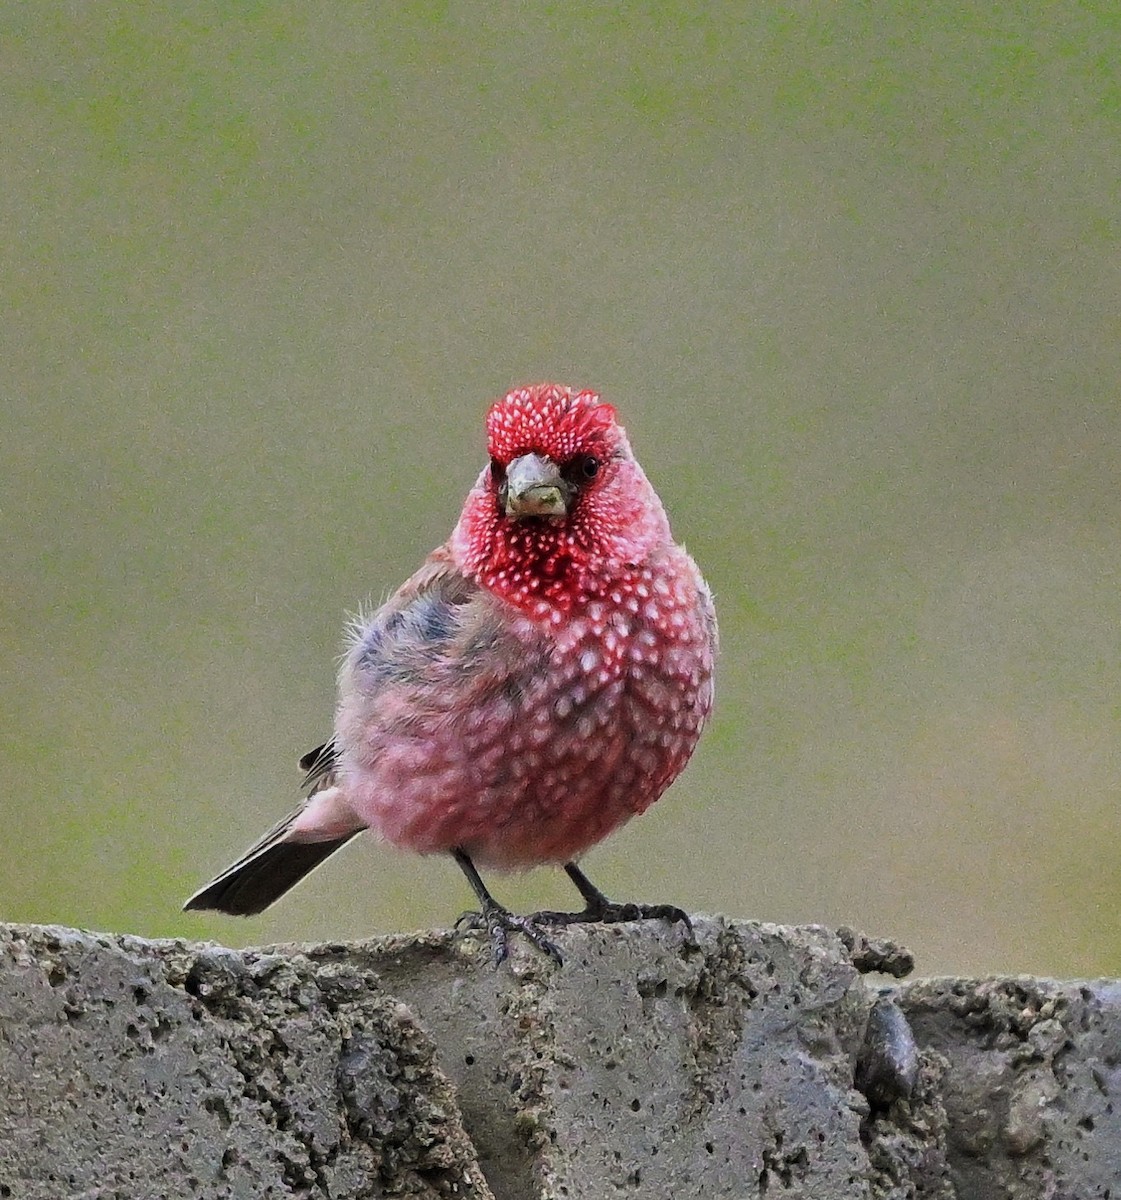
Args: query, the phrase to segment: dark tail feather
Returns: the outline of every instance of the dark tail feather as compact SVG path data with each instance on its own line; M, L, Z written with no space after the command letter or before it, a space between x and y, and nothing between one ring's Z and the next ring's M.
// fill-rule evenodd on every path
M276 901L333 853L350 841L360 830L332 840L310 843L289 842L282 839L299 810L279 824L238 860L188 899L183 910L210 910L245 916L257 914Z

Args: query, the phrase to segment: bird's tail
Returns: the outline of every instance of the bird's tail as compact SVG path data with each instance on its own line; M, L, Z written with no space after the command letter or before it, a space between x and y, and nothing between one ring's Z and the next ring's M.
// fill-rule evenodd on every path
M308 812L306 805L292 813L271 830L239 859L189 898L184 905L184 910L210 910L245 916L257 914L272 904L358 833L361 829L352 829L335 838L315 841L298 841L290 839L297 820Z

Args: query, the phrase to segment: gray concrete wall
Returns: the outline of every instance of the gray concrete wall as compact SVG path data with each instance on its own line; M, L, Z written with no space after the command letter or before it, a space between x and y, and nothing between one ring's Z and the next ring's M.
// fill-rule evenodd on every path
M0 926L0 1198L349 1197L397 1196L596 1200L601 1197L1006 1200L1107 1200L1121 1196L1121 984L1057 984L1033 979L892 981L873 970L905 971L906 955L850 933L700 918L695 946L663 923L574 928L562 934L563 970L521 944L499 971L475 937L422 936L363 943L235 952L214 946L104 936L51 927Z

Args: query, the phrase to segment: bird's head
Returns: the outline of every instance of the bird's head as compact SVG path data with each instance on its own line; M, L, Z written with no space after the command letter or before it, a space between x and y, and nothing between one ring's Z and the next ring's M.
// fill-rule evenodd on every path
M513 390L491 406L486 419L487 445L490 460L469 496L451 545L461 568L498 593L531 607L538 599L572 599L595 579L624 563L640 563L655 545L669 538L668 524L660 502L633 455L614 408L594 393L553 384L543 384Z

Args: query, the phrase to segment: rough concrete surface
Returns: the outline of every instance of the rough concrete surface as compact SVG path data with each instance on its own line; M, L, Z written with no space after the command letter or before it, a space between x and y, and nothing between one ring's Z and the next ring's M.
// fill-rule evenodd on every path
M709 1197L835 1200L1110 1200L1121 1200L1121 984L1055 984L1033 980L870 982L860 971L904 972L910 960L898 947L854 934L698 918L695 940L661 922L571 928L562 933L563 969L521 943L497 971L478 938L433 934L363 943L244 951L94 935L53 928L0 927L0 1198L465 1196L518 1200Z
M434 1064L432 1043L401 1004L385 994L369 970L344 963L313 967L305 958L87 934L61 928L0 926L0 1196L23 1200L106 1200L175 1197L249 1198L302 1196L369 1197L397 1194L432 1197L490 1197L459 1119L452 1091Z
M1024 977L986 980L919 980L904 989L899 1000L919 1043L944 1059L946 1066L941 1090L949 1131L948 1145L955 1196L1031 1200L1121 1200L1121 982L1061 983Z
M496 1197L709 1196L870 1197L873 1193L860 1129L868 1104L853 1087L853 1063L862 1041L868 1006L864 985L837 938L821 929L791 929L697 919L697 946L690 946L682 930L654 924L574 928L565 935L563 970L521 947L511 970L495 973L481 950L436 939L314 950L312 956L325 963L353 955L379 973L388 989L404 999L440 1045L442 1065L457 1086L465 1119Z

